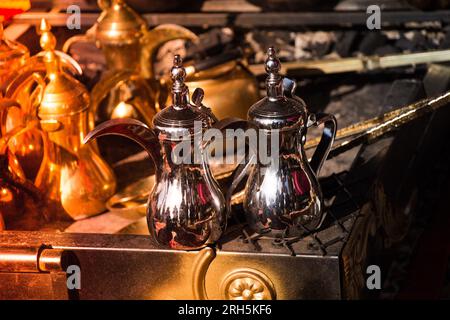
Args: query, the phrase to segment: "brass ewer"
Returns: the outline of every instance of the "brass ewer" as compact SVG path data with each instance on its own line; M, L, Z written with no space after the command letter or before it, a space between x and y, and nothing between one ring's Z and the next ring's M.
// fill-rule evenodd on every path
M18 43L3 39L0 42L0 74L6 75L5 80L0 81L1 92L10 102L13 101L16 108L12 108L7 112L7 117L1 127L1 134L4 135L12 129L18 126L24 126L28 118L35 117L36 106L35 103L39 100L35 97L40 91L35 89L36 81L46 74L46 68L44 60L44 51L40 52L30 58L27 48ZM43 155L41 134L35 128L25 132L18 136L12 137L8 144L10 152L14 154L20 164L27 179L34 180L37 174ZM75 60L68 55L60 51L54 51L60 59L63 70L73 75L81 75L81 68ZM0 25L0 39L2 29Z
M201 99L197 100L195 105L190 103L189 91L184 82L186 75L186 71L181 65L181 60L180 56L175 56L174 65L171 71L172 83L172 104L156 114L153 120L152 128L134 119L115 119L105 122L92 131L86 138L86 142L102 135L113 134L128 137L143 146L152 158L155 168L155 184L148 198L147 215L148 226L152 236L156 243L163 247L182 250L197 249L217 241L226 227L226 207L224 197L211 173L204 151L207 145L202 142L202 135L204 130L211 128L216 119L212 114L210 109L201 104ZM176 151L182 144L191 146L181 154ZM201 156L196 162L196 154Z
M55 214L57 219L80 219L100 213L105 210L105 202L114 193L116 186L115 178L112 171L106 163L96 152L97 148L95 144L83 146L82 142L89 129L90 108L89 95L85 87L77 80L62 70L60 57L55 52L56 39L50 31L50 25L43 19L40 26L41 37L40 43L44 53L44 61L46 68L46 75L42 77L36 73L34 77L37 83L35 99L31 104L37 106L36 112L43 138L43 145L44 155L39 171L35 180L35 184L46 197L47 204L51 212Z
M68 51L71 45L79 41L94 41L104 54L107 64L107 71L103 74L101 79L94 87L91 94L91 103L96 123L115 118L135 118L149 124L156 112L160 110L157 96L159 91L158 84L149 73L143 71L152 69L145 66L151 63L152 57L155 50L164 43L170 40L181 38L195 39L195 35L187 29L173 25L163 25L149 31L145 20L122 0L98 0L99 6L103 10L96 24L84 35L71 38L65 43L63 50Z
M14 154L8 149L12 138L22 135L37 127L37 120L27 122L27 126L20 126L16 127L0 137L0 230L6 226L10 226L17 221L17 219L28 210L37 210L45 214L43 207L44 202L40 192L31 181L26 178ZM16 102L6 99L0 99L0 119L4 120L9 110L18 106Z

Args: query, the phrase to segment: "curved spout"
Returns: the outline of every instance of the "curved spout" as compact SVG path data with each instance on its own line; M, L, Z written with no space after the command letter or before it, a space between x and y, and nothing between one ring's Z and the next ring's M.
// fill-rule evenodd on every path
M162 156L159 142L157 136L154 131L145 124L140 121L133 119L112 119L101 124L88 133L83 142L85 144L91 140L104 135L117 135L126 137L136 142L147 151L154 163L157 176L159 170L162 166Z

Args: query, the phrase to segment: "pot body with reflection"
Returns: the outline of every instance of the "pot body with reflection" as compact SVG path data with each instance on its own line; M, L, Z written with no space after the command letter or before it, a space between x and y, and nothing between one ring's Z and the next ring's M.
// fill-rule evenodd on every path
M323 210L322 192L317 177L321 167L328 154L334 139L336 128L336 122L333 116L324 114L315 116L308 113L305 103L299 98L293 95L295 87L294 83L278 74L281 66L274 49L270 47L266 64L266 70L268 74L266 82L267 96L250 107L248 114L248 120L252 127L258 131L258 148L253 150L250 160L244 165L239 165L233 186L248 172L248 179L245 187L244 208L249 227L255 232L276 237L286 237L299 236L317 228L322 220ZM325 124L322 140L309 163L303 147L305 140L309 119L314 125Z
M173 83L172 90L172 98L173 104L158 112L154 118L152 128L139 121L132 119L118 119L110 120L100 125L87 136L86 141L103 135L112 134L128 137L144 147L153 161L155 169L155 184L148 198L147 214L148 226L151 234L156 243L165 248L184 250L197 249L217 241L225 229L226 225L226 207L224 198L205 158L204 147L201 137L204 130L211 127L215 119L211 115L210 110L203 106L194 105L189 102L189 91L184 82L186 74L185 70L181 65L181 59L176 55L171 73Z

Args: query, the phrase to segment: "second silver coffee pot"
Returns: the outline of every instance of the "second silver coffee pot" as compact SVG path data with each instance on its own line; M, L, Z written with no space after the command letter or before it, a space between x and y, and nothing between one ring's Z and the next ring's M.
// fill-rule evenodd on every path
M317 228L321 222L323 213L323 202L321 189L317 177L322 166L327 157L335 137L337 125L334 116L326 114L312 114L308 112L306 105L302 100L294 95L295 83L279 74L281 66L280 62L276 55L274 48L269 48L265 67L268 74L266 82L267 96L251 106L248 112L248 125L252 128L265 134L258 136L258 145L254 148L253 156L246 163L240 164L235 172L233 184L228 192L230 198L235 188L244 177L248 174L248 179L245 186L244 209L249 227L255 232L268 235L289 237L302 235ZM308 126L324 124L324 129L321 140L310 162L305 153L304 146ZM270 161L262 163L260 158L261 152L273 145L274 141L277 150L271 150ZM268 140L264 143L261 142L262 137Z

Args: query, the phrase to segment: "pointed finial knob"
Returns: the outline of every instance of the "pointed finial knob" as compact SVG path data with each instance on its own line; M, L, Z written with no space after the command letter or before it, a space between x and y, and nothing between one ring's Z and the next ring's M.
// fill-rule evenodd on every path
M280 61L277 56L274 47L270 47L267 52L267 56L268 56L265 62L265 69L267 73L272 74L278 74L281 68L281 64Z
M184 81L186 77L186 71L182 65L182 60L180 55L174 55L173 66L171 70L171 77L173 82L172 89L173 105L176 107L183 107L187 104L189 95L188 87L185 85Z
M56 38L51 31L51 27L47 20L43 18L41 21L40 26L38 32L41 35L40 40L40 45L44 52L45 50L44 60L48 74L54 74L59 72L60 66L58 57L54 51L56 46Z
M175 55L174 58L173 62L173 66L171 70L171 77L174 83L183 83L186 77L186 72L184 68L182 66L182 59L179 55Z
M277 56L274 48L270 47L267 52L267 58L265 62L265 68L268 75L266 79L266 88L269 99L275 100L280 98L283 96L282 87L282 76L278 73L281 69L281 63Z
M38 32L41 35L40 40L40 44L41 48L45 51L52 51L55 49L56 45L56 39L54 35L50 32L51 28L51 27L47 20L43 18L41 21L40 26Z

